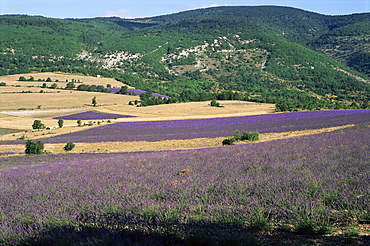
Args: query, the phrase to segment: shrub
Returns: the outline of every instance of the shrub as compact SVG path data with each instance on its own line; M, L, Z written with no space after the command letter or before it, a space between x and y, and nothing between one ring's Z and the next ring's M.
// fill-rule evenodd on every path
M71 151L75 146L75 144L71 142L67 143L64 147L64 150L67 151Z
M25 153L28 154L42 154L44 149L44 143L40 141L35 142L30 140L27 140L26 145Z
M45 126L42 122L41 124L41 120L34 120L34 122L32 126L33 129L41 129L45 128Z
M62 128L64 123L64 120L63 119L59 119L58 122L59 129L60 128Z
M214 98L211 102L211 106L218 107L220 107L220 105Z
M235 143L233 142L240 141L255 141L259 140L259 133L257 132L243 132L241 135L239 131L236 131L233 136L234 137L228 138L223 140L222 144L225 145L231 145Z
M241 136L240 135L240 140L243 141L255 141L259 140L259 133L257 132L243 132Z
M234 135L233 136L233 137L235 141L239 141L242 140L242 136L239 131L235 131Z
M52 89L56 89L58 86L58 84L54 83L49 87Z
M96 107L97 103L96 97L95 96L92 100L93 107Z
M225 145L233 145L235 141L235 139L233 138L227 138L223 140L222 144Z

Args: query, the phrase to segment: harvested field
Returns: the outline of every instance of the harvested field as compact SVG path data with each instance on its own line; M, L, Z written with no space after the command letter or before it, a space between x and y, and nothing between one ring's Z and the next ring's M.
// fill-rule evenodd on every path
M231 136L237 131L241 131L265 133L295 131L311 129L318 129L353 124L365 124L369 122L370 114L370 110L347 110L343 111L326 111L300 112L266 115L202 119L163 121L122 122L101 126L83 131L41 139L46 143L62 143L71 142L78 143L109 142L122 141L126 142L137 141L160 141L180 139L210 138Z
M251 115L270 114L275 112L275 104L265 104L243 101L226 101L218 100L222 107L210 107L210 101L172 104L166 105L158 105L146 107L136 107L132 106L126 107L121 107L118 105L114 105L104 108L108 112L112 112L124 114L135 115L139 117L134 120L163 120L186 119L212 118L219 117L223 117L240 116ZM127 119L119 121L128 121Z
M85 107L91 107L91 101L93 97L97 98L98 105L102 105L103 106L119 104L120 105L126 105L132 100L138 99L140 97L136 96L120 95L109 93L90 92L80 91L59 90L59 93L27 93L5 94L1 94L0 103L0 111L4 111L17 110L20 108L31 109L36 109L38 105L42 105L42 109L78 108Z
M57 83L59 87L65 87L67 79L70 83L73 79L74 80L81 83L76 83L76 87L78 84L97 85L105 85L109 84L113 87L119 88L125 84L116 80L112 78L86 76L82 75L78 75L58 73L47 72L45 73L33 73L21 74L2 76L0 78L0 82L5 82L10 85L31 86L41 86L44 82L37 81L38 79L45 80L49 78L54 82L46 82L48 86L53 83ZM28 79L32 76L35 81L17 81L22 76ZM55 82L55 80L59 80L61 82Z
M74 149L69 153L86 153L90 152L92 153L107 152L138 151L178 149L195 149L217 147L222 146L222 142L226 137L218 137L216 138L202 138L190 139L170 140L158 141L154 142L150 141L115 142L85 143L76 143ZM332 127L320 129L297 131L292 131L280 133L268 133L260 134L260 139L256 142L263 142L281 139L295 138L310 135L318 134L352 127L355 125L346 125L344 126ZM21 144L15 145L0 145L2 152L20 153L24 153L25 146ZM63 148L66 144L45 144L45 150L53 154L65 153ZM235 142L236 145L243 144L249 144L248 141Z
M0 94L8 94L23 93L21 94L28 93L40 93L41 89L43 92L44 93L60 93L60 90L56 89L43 88L31 86L30 87L26 86L23 86L17 87L13 85L14 86L1 86L0 89Z
M275 106L272 104L259 104L242 101L219 101L223 107L216 108L210 106L210 102L196 102L176 104L150 106L148 107L137 107L128 105L128 101L138 99L138 96L131 96L103 93L85 92L73 91L73 92L61 90L60 94L37 94L32 93L28 94L7 94L9 101L4 100L4 104L0 103L0 127L7 128L13 128L23 130L28 130L27 136L30 140L41 134L38 132L34 134L31 132L33 121L40 118L46 126L57 126L57 120L52 118L61 116L93 110L104 113L117 114L135 116L130 118L122 118L110 120L112 123L119 122L145 121L162 120L187 119L196 119L238 116L268 114L274 113ZM58 129L54 131L56 135L82 130L83 129L76 127L76 120L66 120L63 129ZM103 106L93 107L89 104L93 96L97 97L98 103L103 103ZM1 140L13 140L22 136L22 135L15 136L9 135L7 136L1 136ZM48 96L40 103L38 95ZM28 110L16 110L21 108L30 109ZM41 109L36 108L42 103ZM1 95L0 101L3 101L3 95ZM88 105L81 102L83 99Z

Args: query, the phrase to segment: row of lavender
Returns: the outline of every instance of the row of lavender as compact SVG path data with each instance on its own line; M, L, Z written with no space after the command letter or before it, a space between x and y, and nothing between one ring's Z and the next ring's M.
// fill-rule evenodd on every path
M311 232L326 231L333 227L370 220L370 193L369 147L370 127L362 126L334 132L301 138L244 145L185 151L162 151L104 154L73 154L13 157L0 159L0 175L1 181L0 198L0 244L11 245L31 238L35 234L44 231L43 237L55 240L45 229L63 227L81 228L86 225L102 228L117 228L114 230L152 228L160 228L181 234L187 232L180 230L186 225L201 224L226 225L237 225L250 228L276 226L280 228L293 228L297 231Z
M54 117L53 119L73 120L97 120L108 119L127 118L134 117L136 116L125 115L108 113L104 113L95 111L87 111L85 112L79 113L62 116Z
M138 95L142 94L147 92L148 91L137 89L127 89L127 91L129 94ZM115 93L119 93L121 89L119 88L105 88L108 90ZM163 95L156 93L152 93L152 97L157 97L170 98L169 96Z
M83 131L41 139L46 143L59 143L74 142L78 143L91 142L139 141L155 141L180 139L206 138L231 136L236 131L257 131L261 133L272 132L279 132L310 129L316 129L351 124L370 123L370 110L332 110L330 111L319 111L297 112L251 116L184 120L160 121L130 122L123 122L101 126ZM15 141L0 141L0 144L23 144L25 140L17 140Z
M257 131L261 133L272 132L279 132L310 129L316 129L351 124L370 123L370 110L334 110L332 111L323 111L297 112L276 114L252 116L205 119L161 121L129 122L123 122L106 125L79 132L43 139L47 143L82 142L139 141L155 141L179 139L207 138L218 137L224 137L233 135L235 131Z

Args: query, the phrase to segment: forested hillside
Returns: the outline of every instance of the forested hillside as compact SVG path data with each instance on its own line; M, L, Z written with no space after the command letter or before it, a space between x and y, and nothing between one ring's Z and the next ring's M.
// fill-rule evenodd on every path
M219 99L238 99L280 103L285 107L310 108L315 104L330 108L339 103L345 105L366 106L369 100L370 50L369 44L370 30L370 14L360 14L345 16L327 16L291 8L261 6L263 7L222 7L203 9L150 18L128 20L115 17L109 18L79 19L54 19L35 16L0 16L0 75L22 73L33 71L56 71L109 76L138 88L169 95L179 101Z

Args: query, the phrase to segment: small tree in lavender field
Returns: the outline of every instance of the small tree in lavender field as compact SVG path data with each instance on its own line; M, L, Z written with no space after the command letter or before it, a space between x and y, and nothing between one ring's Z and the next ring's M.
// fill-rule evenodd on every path
M45 126L42 122L41 124L41 120L34 120L34 122L32 126L33 129L41 129L45 128Z
M64 120L63 119L59 119L58 122L59 129L60 128L62 128L64 123Z
M97 102L96 97L95 96L92 100L92 103L95 108L97 104Z
M211 104L211 106L216 107L220 107L220 103L217 102L216 99L212 99Z
M78 126L82 126L82 122L80 119L78 120L77 121Z
M26 145L25 153L28 154L42 154L44 149L44 145L43 142L39 141L35 142L30 140L27 140Z
M67 143L64 147L64 150L67 151L71 151L75 146L75 144L71 142Z

